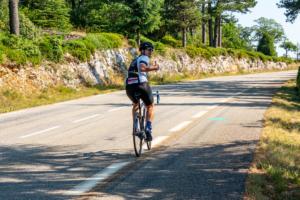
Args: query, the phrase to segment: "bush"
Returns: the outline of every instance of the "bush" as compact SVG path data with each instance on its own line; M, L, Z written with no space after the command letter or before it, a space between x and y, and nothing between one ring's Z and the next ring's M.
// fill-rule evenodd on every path
M153 44L156 52L158 52L160 54L164 55L166 52L166 47L163 43L159 42L156 42L144 36L141 36L141 42L149 42Z
M23 64L28 63L39 64L41 61L41 53L38 47L33 41L26 39L22 37L18 37L13 35L10 35L5 37L1 36L2 40L0 41L3 45L5 48L5 55L6 53L8 59L17 63L18 64Z
M46 37L40 42L39 47L42 53L43 57L51 61L58 62L60 62L63 58L62 40L61 38L57 37Z
M161 41L163 43L167 45L169 45L175 48L181 47L181 41L177 40L173 37L169 35L167 35L163 37Z
M41 33L39 29L35 27L35 25L31 22L29 18L27 18L21 11L19 15L20 17L20 35L28 39L34 39L41 35Z
M128 44L133 47L137 47L138 46L136 41L133 39L128 39Z
M119 48L122 46L123 42L123 36L113 33L90 33L92 34L88 34L85 39L91 42L96 48L97 49L106 49Z
M71 40L67 41L63 44L64 50L64 51L69 53L73 56L77 58L81 61L88 61L86 60L90 59L91 53L87 48L85 44L82 39L77 39L79 40Z
M192 58L198 57L202 57L208 59L210 59L212 56L211 52L204 48L199 48L192 46L187 46L186 51L187 54Z

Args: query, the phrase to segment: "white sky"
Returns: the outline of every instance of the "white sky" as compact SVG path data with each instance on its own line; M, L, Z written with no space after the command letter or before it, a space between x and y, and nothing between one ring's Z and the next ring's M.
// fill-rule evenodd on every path
M295 44L300 43L300 14L299 16L295 21L293 24L288 22L286 22L286 18L284 14L285 10L286 9L278 8L276 4L277 3L281 0L258 0L256 7L252 8L250 13L244 14L233 14L239 19L239 23L243 26L245 26L249 27L255 24L254 20L255 20L261 17L269 18L273 18L274 19L283 26L286 35L288 39L295 43ZM283 55L285 51L283 49L279 48L278 47L277 51L279 55Z

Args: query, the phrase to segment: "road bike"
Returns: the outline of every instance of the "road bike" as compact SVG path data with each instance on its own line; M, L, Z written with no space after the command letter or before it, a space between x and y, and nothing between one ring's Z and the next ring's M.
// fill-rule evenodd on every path
M140 157L143 151L144 144L146 144L148 150L151 150L151 141L146 140L146 135L145 131L146 123L147 110L145 105L141 98L140 99L141 95L140 93L136 93L135 96L138 100L138 108L137 112L135 112L133 120L133 139L135 155L138 157ZM160 100L159 92L157 90L156 95L156 96L157 104L158 104Z

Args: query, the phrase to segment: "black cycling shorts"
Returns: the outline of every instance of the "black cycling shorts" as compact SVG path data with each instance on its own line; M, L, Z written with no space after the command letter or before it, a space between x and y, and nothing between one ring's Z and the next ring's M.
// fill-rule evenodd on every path
M138 84L126 85L126 93L127 95L133 103L137 104L139 99L137 99L136 94L140 94L140 98L142 99L146 106L152 105L154 101L151 88L148 83L149 82L143 82L145 83Z

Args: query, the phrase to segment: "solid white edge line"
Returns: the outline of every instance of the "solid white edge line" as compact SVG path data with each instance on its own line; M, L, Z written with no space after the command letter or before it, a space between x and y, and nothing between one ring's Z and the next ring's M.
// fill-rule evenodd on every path
M98 184L100 183L118 171L129 164L131 162L120 162L122 163L118 163L112 164L93 176L87 179L87 180L80 184L76 186L72 189L71 190L66 192L66 195L80 195L90 190Z
M196 114L191 117L194 119L199 118L206 114L208 111L201 111Z
M176 132L182 129L191 123L193 121L185 121L179 124L173 128L168 131L170 132Z
M77 123L91 119L96 117L100 116L100 114L96 114L94 115L80 119L74 121L71 123Z
M60 128L60 126L56 126L54 127L53 127L43 130L29 134L19 137L20 138L24 139L25 138L37 135L42 134L46 132L52 131L52 130Z

